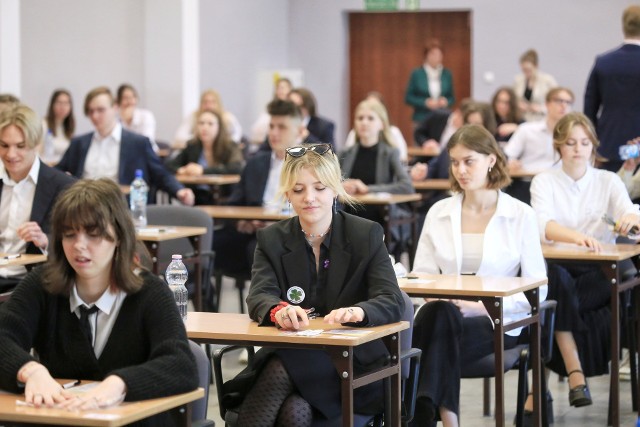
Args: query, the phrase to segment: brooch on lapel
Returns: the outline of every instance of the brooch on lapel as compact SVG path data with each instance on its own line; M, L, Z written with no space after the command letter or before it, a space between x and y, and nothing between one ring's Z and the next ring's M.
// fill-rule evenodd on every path
M305 297L305 293L303 289L301 287L297 286L293 286L287 290L287 298L290 302L294 304L298 304L302 302L303 301Z

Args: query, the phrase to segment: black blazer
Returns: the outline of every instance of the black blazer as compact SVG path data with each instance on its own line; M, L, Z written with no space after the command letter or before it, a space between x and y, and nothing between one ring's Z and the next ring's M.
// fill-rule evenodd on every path
M307 129L312 136L316 139L323 143L328 143L335 147L334 130L335 126L333 122L324 118L317 116L312 116L307 125Z
M198 163L203 150L202 142L198 139L193 139L187 143L187 146L174 158L169 160L165 163L167 168L174 173L181 167L191 163ZM229 160L225 163L220 162L213 166L204 167L204 174L237 174L241 172L242 168L243 158L242 153L235 142L231 147L231 152L229 156Z
M30 216L30 221L38 223L45 234L50 234L50 215L55 201L60 194L77 179L59 171L41 162L40 163L40 168ZM26 253L33 254L39 254L42 252L32 242L28 242L26 250ZM0 198L1 198L3 182L0 179Z
M416 145L420 146L428 140L433 139L440 142L443 133L451 113L447 110L436 110L418 125L414 131L414 141Z
M242 172L240 182L235 185L232 193L227 204L235 206L262 206L264 193L270 169L271 155L271 151L259 151L248 161Z
M141 169L145 180L149 185L166 192L175 197L178 190L184 188L164 166L159 158L153 150L149 139L141 135L122 129L118 178L119 185L130 185L134 179L136 169ZM58 164L56 168L69 173L79 178L83 175L86 157L91 144L93 132L91 132L72 139L69 147Z

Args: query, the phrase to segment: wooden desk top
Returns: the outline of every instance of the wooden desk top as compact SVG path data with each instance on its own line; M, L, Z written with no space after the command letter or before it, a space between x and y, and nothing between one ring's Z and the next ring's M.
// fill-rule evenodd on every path
M423 191L442 190L446 191L451 189L451 184L449 179L428 179L421 181L414 181L413 185L416 191Z
M439 155L441 151L439 148L433 148L425 149L422 147L411 146L407 148L407 152L408 156L421 157L435 157Z
M157 225L149 225L140 230L136 230L136 236L138 240L145 241L165 241L180 238L197 236L206 234L208 228L204 227L173 226Z
M417 193L409 194L400 194L378 193L371 193L364 195L358 195L354 198L359 202L366 205L388 205L411 202L418 201L422 199L421 195Z
M80 412L73 412L62 409L29 407L16 405L16 400L24 401L24 396L12 394L0 394L0 421L6 421L52 425L81 426L116 427L123 426L196 400L204 397L204 390L200 388L187 393L161 398L135 402L126 402L111 408Z
M180 175L176 175L176 179L181 183L185 184L206 185L226 185L235 184L240 182L240 174L230 174L226 175L214 174L209 175L195 176Z
M451 295L480 297L505 297L536 288L547 283L547 278L538 279L519 277L490 277L445 275L431 275L420 273L411 273L410 276L419 278L415 279L399 278L398 282L401 289L413 296L423 296Z
M43 254L22 254L17 258L8 259L4 259L4 256L9 255L4 253L0 253L0 267L28 265L33 264L45 262L47 260L47 256Z
M210 216L215 219L253 220L272 221L277 221L289 218L295 215L295 213L285 214L277 210L270 208L255 206L233 206L199 205L197 208L204 211Z
M356 346L391 334L409 328L409 323L405 321L373 327L356 328L343 326L339 324L331 325L323 322L321 318L310 320L310 324L306 329L336 330L337 329L367 331L372 331L361 335L332 335L325 333L314 336L307 336L289 335L284 331L271 326L260 327L245 314L225 313L189 312L185 323L188 337L195 340L199 339L227 341L237 341L267 343L307 344L335 346Z
M625 260L640 254L640 245L628 244L604 244L601 252L597 253L585 247L564 243L555 243L551 244L542 244L542 251L545 259L564 260L599 261L620 261Z

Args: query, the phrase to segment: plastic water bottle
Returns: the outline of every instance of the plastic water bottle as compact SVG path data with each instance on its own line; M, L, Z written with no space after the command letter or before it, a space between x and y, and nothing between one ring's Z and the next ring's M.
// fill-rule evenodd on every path
M186 320L187 315L188 291L185 285L188 278L188 271L182 260L182 256L178 254L173 254L171 262L166 269L165 278L174 295L175 300L183 320Z
M134 225L137 228L142 228L147 226L147 218L146 209L148 193L148 187L143 178L143 174L141 169L137 169L135 173L135 178L131 184L130 191L130 207L133 219Z
M639 157L640 155L640 146L636 144L627 144L619 147L619 155L622 160L626 160Z

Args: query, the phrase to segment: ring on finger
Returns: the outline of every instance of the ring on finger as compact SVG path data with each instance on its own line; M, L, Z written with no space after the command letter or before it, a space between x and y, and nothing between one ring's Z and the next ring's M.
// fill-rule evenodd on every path
M348 308L347 311L352 314L354 313L354 309L352 308Z

